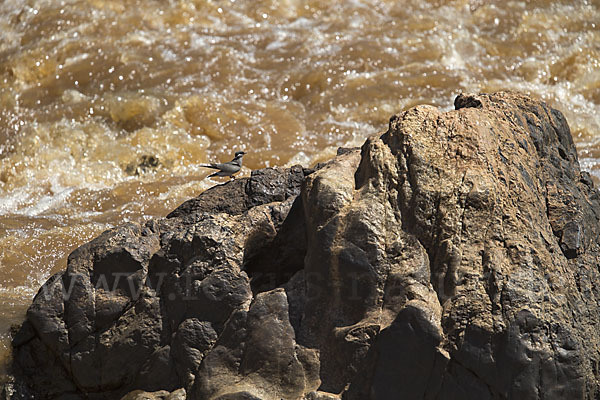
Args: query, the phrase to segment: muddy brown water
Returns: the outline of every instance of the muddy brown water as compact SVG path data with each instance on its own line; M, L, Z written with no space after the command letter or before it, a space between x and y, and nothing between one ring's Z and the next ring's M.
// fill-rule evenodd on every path
M9 356L8 326L19 323L37 290L50 275L65 268L68 252L106 229L126 221L141 221L165 214L186 199L219 182L205 178L209 173L198 165L206 161L229 160L237 149L246 151L244 175L259 167L301 164L308 166L332 156L338 146L360 145L366 136L385 130L389 116L418 104L431 104L449 110L457 93L511 89L526 92L565 112L578 146L581 164L597 178L600 174L600 3L596 1L415 1L356 0L352 1L241 1L5 0L0 3L0 359L4 364Z

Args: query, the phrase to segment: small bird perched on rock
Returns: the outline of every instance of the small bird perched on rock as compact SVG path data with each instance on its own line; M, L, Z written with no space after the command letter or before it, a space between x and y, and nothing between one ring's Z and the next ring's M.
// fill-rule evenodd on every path
M230 162L220 163L202 164L201 167L210 168L220 170L216 172L207 177L224 176L229 176L233 179L235 179L234 174L240 171L242 164L242 158L246 153L242 151L235 152L235 157Z

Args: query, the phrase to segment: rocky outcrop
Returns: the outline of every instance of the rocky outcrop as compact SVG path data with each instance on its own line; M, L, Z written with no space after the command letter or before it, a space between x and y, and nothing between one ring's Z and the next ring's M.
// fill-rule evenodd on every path
M30 390L40 398L146 398L233 399L388 399L596 398L600 396L598 364L600 357L598 270L600 203L589 174L581 172L567 123L561 113L543 103L515 93L458 96L455 111L446 112L424 105L392 117L387 133L369 138L360 149L346 149L314 171L300 168L255 170L252 176L212 188L161 219L116 227L70 254L67 270L50 278L37 295L13 343L16 384L5 389L16 398Z

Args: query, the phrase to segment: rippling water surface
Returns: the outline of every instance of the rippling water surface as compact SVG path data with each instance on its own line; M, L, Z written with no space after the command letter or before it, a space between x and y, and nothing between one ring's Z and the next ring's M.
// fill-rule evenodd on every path
M165 214L186 199L218 182L206 179L207 172L198 165L207 161L228 160L236 150L246 150L244 175L252 169L275 165L312 164L331 156L339 145L359 145L367 135L385 130L390 115L424 102L449 110L457 93L516 89L541 98L565 113L577 142L582 166L600 178L600 3L596 1L439 1L299 1L263 1L5 0L0 5L0 361L8 359L8 326L20 322L36 290L51 274L65 268L68 253L103 230L127 220L140 221Z

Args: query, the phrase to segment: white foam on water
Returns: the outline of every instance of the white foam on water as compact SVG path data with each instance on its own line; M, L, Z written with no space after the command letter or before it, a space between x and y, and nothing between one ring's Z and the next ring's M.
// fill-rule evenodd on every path
M16 210L15 214L20 214L30 216L37 216L57 208L62 207L66 204L66 200L74 190L74 188L66 188L57 192L52 195L43 196L36 201L36 203L22 209Z
M0 215L16 214L19 209L25 204L29 204L32 200L32 194L30 189L26 187L20 187L3 196L0 196Z
M311 164L311 157L308 156L305 152L301 151L299 151L286 163L285 167L290 167L296 165L301 165L305 167L309 167Z

